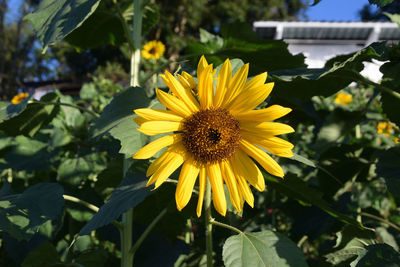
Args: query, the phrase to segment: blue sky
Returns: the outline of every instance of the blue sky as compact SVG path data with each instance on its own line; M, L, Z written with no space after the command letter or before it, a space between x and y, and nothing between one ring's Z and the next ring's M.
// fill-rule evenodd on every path
M369 4L368 0L323 0L315 6L310 6L306 13L310 21L360 21L358 13L365 4ZM377 6L373 5L371 6L375 8Z

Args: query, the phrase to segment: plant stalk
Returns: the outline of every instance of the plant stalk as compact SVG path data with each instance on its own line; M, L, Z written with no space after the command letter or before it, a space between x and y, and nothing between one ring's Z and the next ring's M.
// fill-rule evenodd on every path
M205 218L206 238L206 247L207 263L207 267L212 267L213 265L213 254L212 225L211 220L212 222L211 209L211 185L209 179L207 178L205 197L204 203L205 207Z
M130 77L130 86L139 86L139 69L140 57L141 39L142 17L142 0L134 0L134 8L133 27L133 31L132 36L127 36L127 38L131 40L134 46L131 56ZM122 230L120 231L121 237L121 267L132 267L134 254L130 251L134 248L132 248L132 239L133 217L133 207L126 212L122 216ZM127 170L128 161L125 158L124 163L124 177Z

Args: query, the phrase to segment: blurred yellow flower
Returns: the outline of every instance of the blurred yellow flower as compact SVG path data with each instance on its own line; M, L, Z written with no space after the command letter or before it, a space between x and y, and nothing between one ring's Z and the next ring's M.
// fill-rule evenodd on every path
M350 94L343 93L339 92L334 100L335 103L341 105L347 106L352 100L352 95Z
M21 93L20 93L14 96L11 101L12 104L18 104L20 103L29 96L29 94L25 92Z
M282 168L266 151L282 157L292 157L293 144L275 136L295 131L288 125L272 121L289 113L291 109L276 105L263 109L253 110L266 99L272 90L274 83L266 83L267 73L261 74L247 81L249 64L242 66L232 78L231 61L226 60L219 72L215 89L213 84L214 72L212 64L208 64L203 55L199 62L197 70L197 82L191 75L184 73L176 78L167 71L161 76L172 94L156 89L157 98L168 110L158 110L147 108L133 110L139 116L135 120L140 127L139 131L149 136L173 132L150 143L137 151L133 158L138 159L148 159L161 149L168 147L164 153L149 166L147 173L150 178L147 185L155 184L156 189L176 170L182 165L175 196L177 207L181 211L190 200L195 182L199 176L199 197L197 207L197 216L201 214L207 178L211 185L214 207L222 216L226 214L227 205L224 188L224 182L227 186L231 202L237 211L241 211L245 201L253 208L254 198L249 184L262 192L265 188L265 180L254 159L270 174L280 177L284 176ZM194 96L194 86L197 90Z
M378 133L388 137L392 135L394 132L393 127L390 123L386 122L379 122L377 126L377 131Z
M148 42L144 45L142 50L141 53L143 58L148 59L158 59L165 54L165 45L160 41L153 40Z

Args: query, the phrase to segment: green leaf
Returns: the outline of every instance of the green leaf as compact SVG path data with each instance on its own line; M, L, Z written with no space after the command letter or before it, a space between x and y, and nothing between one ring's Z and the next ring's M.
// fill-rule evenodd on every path
M322 1L320 0L314 0L313 4L310 6L315 6L316 5L320 2Z
M222 255L225 266L230 267L263 266L272 266L277 267L294 266L299 267L308 266L300 249L289 239L283 235L272 231L265 230L261 232L251 233L246 233L244 232L234 236L229 237L224 244Z
M43 170L48 168L49 162L53 154L47 151L47 144L45 143L22 136L18 136L14 139L15 145L11 149L5 156L5 161L0 164L0 168L11 168L15 170L23 170L30 171L39 170Z
M341 109L336 109L328 115L323 124L317 135L317 138L313 147L317 152L322 152L329 147L334 143L339 141L340 138L348 133L354 129L354 127L364 119L362 112L352 112Z
M300 179L296 176L292 174L286 174L283 179L272 176L264 173L264 176L270 186L274 188L283 194L284 194L303 203L311 204L320 208L326 212L333 217L347 224L350 224L360 228L362 228L361 224L353 218L338 212L333 209L329 203L325 201L322 197L323 193L315 189L310 187L307 183Z
M20 113L15 115L11 118L7 120L0 124L0 130L3 130L7 135L12 136L23 134L28 136L32 136L36 133L43 127L50 123L52 119L56 116L59 110L59 106L55 105L44 105L37 103L29 103L24 110ZM50 102L58 102L58 96L54 93L49 93L42 97L41 101Z
M336 233L337 239L335 247L337 251L325 255L326 260L333 265L337 265L355 258L359 255L364 251L366 246L374 244L375 240L375 236L374 232L367 230L361 230L357 228L350 225L346 225L343 230L343 231Z
M388 189L395 197L400 198L400 170L399 166L400 158L400 147L397 146L389 149L383 152L378 155L378 161L376 167L376 171L377 175L384 178Z
M105 107L101 115L94 123L90 130L92 137L96 137L110 131L110 130L126 120L133 122L134 115L133 110L139 108L143 108L148 106L150 102L145 93L145 90L139 87L129 87L114 97L110 104Z
M360 76L359 72L364 68L363 61L370 61L374 58L379 58L384 54L385 46L383 43L375 43L353 54L345 56L339 56L328 61L323 69L311 69L303 68L274 72L270 78L275 84L273 94L283 99L292 98L308 99L314 96L322 96L326 97L331 95L350 84L351 82L360 80Z
M47 221L53 219L60 214L64 205L63 192L63 188L59 185L55 183L40 183L26 189L22 194L14 194L0 197L0 230L7 232L15 238L19 240L24 239L28 240L38 231L39 227Z
M397 252L390 246L386 244L375 244L366 247L359 255L357 259L350 264L351 267L361 267L372 266L393 267L400 267L400 254Z
M58 254L56 248L49 242L45 242L39 246L29 253L29 254L24 260L22 264L22 267L48 267L53 266L58 263Z
M97 153L94 153L81 157L69 159L65 159L58 168L57 180L63 183L67 183L68 184L77 186L83 181L88 179L88 174L96 174L104 169L103 162L99 158Z
M90 221L83 227L79 233L79 235L87 235L92 231L98 228L109 224L116 219L122 214L131 208L135 207L138 204L150 193L150 189L146 187L147 180L144 173L129 173L124 177L124 178L119 186L116 188L108 202L101 207L98 213L96 213Z
M385 12L383 12L383 14L389 17L391 21L397 23L399 26L400 28L400 14L393 14Z
M108 256L106 251L102 250L95 250L93 251L88 251L84 252L76 259L76 263L78 263L86 267L100 267L104 266L107 260Z
M147 2L143 9L143 15L142 30L142 34L147 34L152 28L156 26L160 18L160 13L158 5L154 3L148 2Z
M77 47L83 50L91 49L108 44L115 45L121 45L125 40L124 32L123 27L119 18L112 12L108 11L104 9L100 10L98 9L78 28L72 32L66 37L66 41L73 45L75 47Z
M45 47L60 40L77 28L95 11L101 0L60 0L56 1L50 0L44 0L40 2L39 6L35 12L25 16L26 20L30 21L33 28L37 33L39 40L43 47Z
M294 152L294 156L289 159L291 159L299 162L311 167L316 168L317 168L316 164L312 161L302 156L295 153Z
M369 0L370 5L371 4L374 4L380 7L386 6L387 5L393 2L393 0Z
M26 107L29 100L31 99L32 95L33 94L31 94L19 104L12 104L9 102L0 102L0 123L13 117L21 113Z
M221 42L217 39L213 42L202 43L198 42L194 42L190 43L187 49L187 54L206 54L208 61L216 66L221 64L228 58L237 58L246 62L251 62L249 74L251 76L267 71L304 67L304 55L291 55L287 48L288 46L284 41L269 40L265 40L258 37L249 24L243 23L234 23L221 26L221 33L223 41L223 47L219 46ZM191 62L193 66L197 66L199 57L195 57ZM203 31L203 40L210 38L205 36Z

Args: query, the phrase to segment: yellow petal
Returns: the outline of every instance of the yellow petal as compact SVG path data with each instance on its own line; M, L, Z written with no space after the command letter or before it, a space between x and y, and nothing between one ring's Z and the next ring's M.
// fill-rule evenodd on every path
M202 72L208 65L206 58L202 55L199 61L197 69L197 77L201 77L200 76Z
M293 155L292 148L295 147L291 143L277 137L263 138L258 137L250 134L242 133L243 138L251 143L258 145L267 150L273 154L283 157L293 157Z
M172 134L170 135L164 136L148 144L137 151L133 157L135 159L147 159L151 157L160 150L166 147L174 144L181 141L182 137L181 138L181 134Z
M229 106L231 102L236 96L242 92L245 83L247 78L249 68L249 64L245 64L237 71L232 79L231 79L226 92L223 102L221 106L225 108L225 107Z
M203 109L207 109L211 107L213 103L213 84L212 69L212 65L208 65L201 73L199 77L198 75L198 94L200 102L200 104Z
M226 92L228 84L229 85L231 78L232 73L231 68L231 64L229 60L230 59L227 59L222 66L219 72L217 85L216 89L216 93L214 99L214 105L215 107L219 107L223 102Z
M250 143L243 139L241 140L240 141L240 148L260 164L265 170L271 174L279 177L283 177L284 175L283 171L280 165L274 160L265 152L256 146Z
M197 101L192 94L191 91L185 89L182 85L172 74L167 71L166 70L165 75L160 75L163 79L166 85L167 85L174 95L184 102L185 105L193 112L197 112L199 109L199 105Z
M220 165L217 163L214 163L206 165L208 177L210 181L212 189L212 193L213 203L216 210L223 216L225 216L226 212L227 205L225 195L222 176L221 169Z
M170 157L170 160L166 162L159 168L156 171L150 178L147 184L145 185L147 186L155 182L155 186L154 189L156 189L184 162L184 158L182 154L178 153L170 152L173 156L174 157Z
M263 122L272 121L276 119L284 116L289 113L292 109L280 106L281 105L273 105L269 107L264 109L255 110L251 110L244 112L242 112L235 114L235 118L240 121L252 121Z
M177 75L180 81L185 88L185 89L190 90L195 88L196 86L196 82L192 76L186 72L184 71L182 71L181 75Z
M136 124L140 126L145 122L149 121L150 120L140 117L136 117L132 120L134 120Z
M257 87L264 84L267 78L267 72L265 72L263 73L258 75L254 77L249 81L245 83L243 91L245 91L251 88L252 87Z
M175 154L171 153L172 149L171 147L164 152L164 153L154 161L152 162L148 168L146 173L146 177L153 175L164 163L169 161L174 155Z
M148 121L141 124L140 128L137 130L147 135L156 135L158 134L171 132L180 130L182 126L182 123L178 122L164 121Z
M254 197L248 184L242 172L237 172L235 167L234 166L236 165L235 160L234 161L232 157L230 160L230 163L233 168L237 181L238 189L240 193L240 195L244 197L245 201L252 207L254 207Z
M241 200L241 196L239 195L239 191L238 191L236 178L234 173L231 167L229 162L223 161L221 164L223 172L223 177L228 189L231 201L232 204L239 213L242 209Z
M254 187L259 191L264 191L265 189L265 180L261 172L253 160L250 159L248 155L239 149L238 149L234 156L230 159L234 162L233 163L232 165L235 171L235 173L238 173L241 177L247 181Z
M207 180L206 173L206 169L203 167L201 167L199 173L199 194L197 207L196 212L198 217L202 216L201 215L203 202L204 200L204 196L206 184L206 178Z
M174 112L169 110L161 110L146 108L142 108L144 109L138 109L134 110L135 113L140 116L148 120L154 120L163 121L161 120L170 121L179 121L183 120L183 116L178 115Z
M268 96L273 89L274 83L269 83L255 87L252 87L238 95L227 107L233 115L239 114L241 112L251 110L261 104Z
M174 111L178 115L184 117L190 116L192 113L188 107L186 106L184 102L176 97L164 92L156 87L156 94L159 101L166 107L170 110Z
M263 139L269 137L271 137L277 135L285 134L294 132L294 130L290 125L274 122L269 122L255 123L243 121L240 121L240 125L241 131L245 134L250 134L259 137Z
M180 174L176 191L175 196L177 207L179 211L183 209L187 204L190 200L195 182L199 173L199 168L194 164L193 160L187 160L183 165Z

